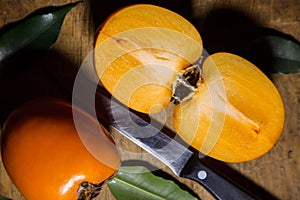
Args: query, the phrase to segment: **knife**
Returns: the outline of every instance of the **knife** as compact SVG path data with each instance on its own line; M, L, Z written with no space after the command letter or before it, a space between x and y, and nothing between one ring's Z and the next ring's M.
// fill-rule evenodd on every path
M113 98L110 95L103 87L99 85L97 77L93 73L89 73L92 69L86 69L90 67L92 59L87 59L82 65L78 72L74 82L72 94L72 102L77 105L83 108L91 114L98 118L103 124L107 124L155 157L171 169L173 173L179 177L181 177L193 180L199 183L211 193L217 200L248 200L256 199L249 192L217 173L202 162L200 158L187 148L188 146L178 142L135 113L133 112Z

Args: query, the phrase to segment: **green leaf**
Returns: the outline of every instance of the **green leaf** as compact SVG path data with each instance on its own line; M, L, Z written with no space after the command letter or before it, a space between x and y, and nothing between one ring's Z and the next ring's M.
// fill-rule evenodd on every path
M0 75L4 72L9 71L19 65L27 62L40 56L43 52L47 50L54 44L57 39L61 29L62 24L67 13L75 6L81 2L76 2L57 7L49 7L40 9L36 11L20 21L9 24L1 28L0 33Z
M295 73L300 72L300 47L299 43L296 43L296 42L286 38L277 36L266 36L261 39L261 40L265 41L270 47L272 49L273 61L273 65L272 72L275 73Z
M141 199L146 200L172 200L176 199L185 200L198 200L186 191L179 188L173 181L167 180L157 176L153 175L149 170L144 167L140 166L123 166L119 171L115 178L108 184L110 190L117 200L137 200Z
M9 198L7 198L0 195L0 200L12 200Z
M262 66L268 66L270 73L281 73L285 74L294 73L300 72L300 43L294 39L283 34L279 35L275 35L269 34L271 35L266 35L262 36L251 42L251 51L252 59L254 63Z

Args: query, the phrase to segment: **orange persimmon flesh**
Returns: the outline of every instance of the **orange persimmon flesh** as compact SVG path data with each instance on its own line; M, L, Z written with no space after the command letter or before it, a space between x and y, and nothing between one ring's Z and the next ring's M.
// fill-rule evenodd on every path
M277 90L270 80L257 68L253 64L238 56L227 53L217 53L210 56L203 64L203 82L198 89L192 99L177 106L174 111L173 116L173 124L179 135L192 146L207 155L223 161L232 162L240 162L250 160L258 157L269 151L274 145L280 137L284 122L284 109L281 98Z
M173 113L173 126L177 133L190 145L204 154L225 162L239 162L251 160L263 155L273 147L280 137L284 122L284 110L281 98L277 90L270 80L255 66L241 57L227 53L218 53L208 57L199 69L197 61L201 60L203 50L201 37L196 29L184 18L166 9L151 5L133 5L120 10L110 16L101 28L96 38L94 56L95 68L101 84L118 100L132 109L149 114L159 112L170 104L172 95L176 97L176 92L178 77L182 79L182 75L193 67L199 71L198 83L193 86L186 86L192 91L187 97L180 100Z
M120 157L112 139L100 124L90 116L78 108L73 107L73 112L83 125L79 131L75 126L72 113L72 105L62 100L52 99L38 99L25 104L17 109L10 115L5 124L3 131L1 149L2 158L5 168L13 182L26 199L31 200L51 200L55 199L66 200L77 199L79 186L83 182L88 182L94 184L99 184L112 176L117 172L120 165ZM94 147L91 152L88 146L89 141L91 145L97 145L97 151ZM98 136L92 142L90 136Z
M177 72L195 62L201 56L202 50L202 41L200 36L196 29L189 22L179 15L166 9L157 6L149 5L135 5L124 8L110 16L101 28L100 32L97 36L94 52L95 67L101 82L109 92L121 102L138 111L146 113L155 113L168 106L172 96L171 86L177 74Z

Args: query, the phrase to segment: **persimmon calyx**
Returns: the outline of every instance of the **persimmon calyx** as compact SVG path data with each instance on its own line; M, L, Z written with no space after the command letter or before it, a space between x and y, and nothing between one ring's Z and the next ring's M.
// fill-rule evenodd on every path
M77 200L91 200L100 194L102 187L102 185L105 183L103 182L99 183L101 184L94 184L87 182L82 182L79 187L78 192L78 196Z
M112 180L116 174L114 174L102 182L98 184L88 183L90 182L85 181L81 183L79 187L77 192L78 196L77 200L91 200L98 196L100 193L102 189L102 186L106 184Z

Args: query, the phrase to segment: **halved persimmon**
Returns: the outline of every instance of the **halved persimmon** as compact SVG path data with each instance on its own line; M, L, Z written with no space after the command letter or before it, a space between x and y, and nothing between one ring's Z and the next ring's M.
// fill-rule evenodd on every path
M168 106L172 97L172 92L171 87L179 71L189 66L198 60L202 52L202 41L199 34L193 25L179 15L166 9L157 6L149 5L135 5L124 8L110 16L101 28L100 32L97 36L94 52L96 70L101 82L109 92L113 94L119 101L138 111L146 113L155 113Z
M98 122L98 121L80 109L63 100L51 99L38 99L24 104L11 113L4 126L1 144L1 151L3 163L11 179L15 185L27 200L51 200L55 199L66 200L76 199L78 200L91 199L97 195L101 189L101 185L118 171L120 164L120 157L113 141L106 130ZM77 121L75 124L75 117Z
M194 26L181 16L169 10L154 5L134 5L122 9L112 14L102 26L96 38L94 54L95 68L100 81L109 92L122 103L135 110L149 114L159 112L169 105L172 97L179 103L173 112L173 124L176 131L186 142L206 155L228 162L241 162L256 158L264 154L274 146L281 134L284 122L284 107L280 96L277 90L270 80L255 66L241 57L227 53L219 53L209 56L203 63L203 51L201 38Z
M252 64L246 60L238 56L227 53L217 53L212 55L204 62L202 70L202 82L197 89L193 98L177 106L174 111L173 116L173 123L175 128L178 133L186 142L206 155L228 162L239 162L257 158L270 150L280 137L284 122L284 109L281 98L277 90L270 80L257 68Z

